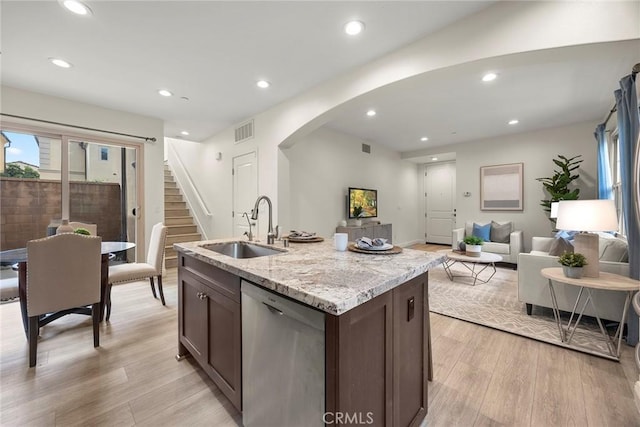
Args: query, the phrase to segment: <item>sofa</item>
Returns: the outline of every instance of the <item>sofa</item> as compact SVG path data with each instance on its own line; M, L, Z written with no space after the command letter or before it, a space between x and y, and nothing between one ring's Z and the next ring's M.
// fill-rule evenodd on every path
M558 256L548 254L557 238L551 237L532 237L532 249L530 253L520 253L518 263L518 300L526 305L527 314L531 314L534 305L551 308L552 304L547 279L540 274L541 269L549 267L559 267ZM625 248L626 242L622 239L602 233L599 242L600 271L613 273L628 277L629 273L628 252ZM623 292L600 290L592 290L592 295L598 308L598 316L603 319L620 322L626 294ZM555 282L554 287L559 309L563 311L571 312L578 294L579 287ZM586 308L584 314L591 316L595 315L590 303Z
M457 228L452 231L452 249L457 250L465 237L473 234L474 224L482 226L490 225L493 226L490 241L486 241L482 246L482 252L492 253L502 256L504 262L514 264L518 264L518 254L524 251L523 231L519 230L513 230L513 222L487 221L483 222L475 221L467 221L464 228Z

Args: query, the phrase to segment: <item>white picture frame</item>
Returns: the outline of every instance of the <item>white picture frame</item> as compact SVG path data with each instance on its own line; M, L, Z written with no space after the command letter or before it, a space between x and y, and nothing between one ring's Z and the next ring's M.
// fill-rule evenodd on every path
M484 211L522 211L524 207L523 204L523 163L512 163L499 165L485 166L480 168L480 209Z

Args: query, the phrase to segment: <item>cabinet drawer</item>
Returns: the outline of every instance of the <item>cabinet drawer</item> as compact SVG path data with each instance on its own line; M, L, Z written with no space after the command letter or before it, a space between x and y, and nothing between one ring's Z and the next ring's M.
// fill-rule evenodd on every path
M179 266L182 271L198 279L198 281L208 287L237 302L240 302L240 278L233 274L212 265L189 256L180 255L180 262Z

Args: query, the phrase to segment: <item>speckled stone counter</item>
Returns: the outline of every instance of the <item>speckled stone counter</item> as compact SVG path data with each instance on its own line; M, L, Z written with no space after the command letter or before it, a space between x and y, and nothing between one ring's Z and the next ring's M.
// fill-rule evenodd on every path
M389 255L374 255L357 253L349 251L341 252L335 250L331 239L318 243L292 243L285 249L281 241L272 246L284 252L275 255L244 259L237 259L202 248L203 244L232 241L237 239L215 240L174 244L174 248L179 252L215 266L281 294L334 315L339 315L396 287L440 264L445 257L441 254L408 249L404 248L402 253ZM262 246L270 246L262 243L257 243Z

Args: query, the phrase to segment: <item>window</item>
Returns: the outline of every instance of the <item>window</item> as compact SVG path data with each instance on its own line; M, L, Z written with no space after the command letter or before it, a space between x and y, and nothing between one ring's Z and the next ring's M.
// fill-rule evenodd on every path
M40 238L54 233L62 218L68 218L72 221L96 224L99 235L106 241L136 241L139 231L134 213L138 205L139 177L140 171L134 167L143 147L140 143L132 143L89 136L74 136L48 129L3 122L0 131L3 146L0 152L0 224L0 246L2 250L23 248L29 240Z
M612 190L617 212L619 224L618 228L620 233L623 233L625 229L624 214L622 207L622 186L621 171L619 147L619 141L617 129L611 133L608 139L610 164L611 168L612 186Z

